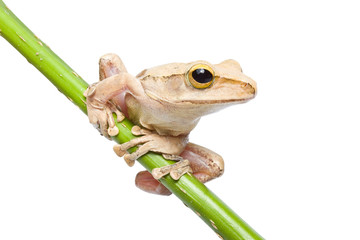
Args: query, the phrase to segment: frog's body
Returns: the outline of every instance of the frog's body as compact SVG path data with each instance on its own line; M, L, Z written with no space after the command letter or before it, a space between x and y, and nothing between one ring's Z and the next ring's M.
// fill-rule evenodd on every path
M100 131L104 136L115 135L119 132L110 113L115 112L120 121L124 115L142 128L136 126L133 130L133 134L142 136L127 143L113 147L117 154L124 157L128 164L132 165L137 158L149 151L153 151L161 153L169 159L179 159L179 155L185 156L190 162L194 175L204 182L220 175L223 171L223 162L220 156L205 148L192 144L188 144L188 135L198 122L202 116L219 110L233 104L245 102L256 96L256 83L251 79L242 73L240 65L235 60L227 60L219 64L213 65L205 61L200 61L189 63L172 63L148 69L143 71L135 77L128 74L125 67L119 57L113 54L107 54L100 59L100 82L93 85L84 93L87 97L88 115L91 123L100 125ZM158 169L153 174L157 179L170 172L174 178L178 178L186 172L190 170L187 164L181 163L177 166L172 167L181 175L177 175L171 170ZM142 173L137 176L138 183L147 178L148 184L153 180L146 173ZM216 174L210 170L195 172L205 160L208 169L215 168ZM135 153L127 154L126 149L139 144L141 145ZM147 191L159 193L159 191L149 190L148 187L139 186ZM195 155L202 160L192 159Z

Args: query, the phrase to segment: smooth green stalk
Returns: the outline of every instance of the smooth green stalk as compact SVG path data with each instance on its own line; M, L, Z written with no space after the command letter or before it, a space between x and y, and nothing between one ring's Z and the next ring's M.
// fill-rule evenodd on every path
M11 44L32 64L52 82L58 89L61 92L86 114L86 107L85 100L83 93L86 89L88 85L81 77L64 62L44 43L38 38L7 8L4 3L0 0L0 34ZM176 182L169 175L160 180L163 184L199 216L220 236L224 239L232 240L241 239L251 240L263 238L259 235L213 193L194 177L189 173ZM165 166L173 163L166 160L159 155L154 153L149 153L137 160L149 171L155 168ZM125 120L117 124L120 134L113 139L119 143L124 143L134 138L130 130L133 125L130 121Z

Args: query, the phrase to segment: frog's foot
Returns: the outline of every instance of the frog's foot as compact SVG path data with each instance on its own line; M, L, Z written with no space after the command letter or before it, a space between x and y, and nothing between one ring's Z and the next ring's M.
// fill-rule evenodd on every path
M86 101L89 120L100 132L104 136L110 139L110 136L114 136L118 134L119 131L115 124L115 122L112 113L115 113L117 116L117 122L121 122L125 117L122 112L120 112L114 104L110 101L104 103L93 96L96 90L96 84L92 84L84 93L85 98L86 96Z
M204 183L218 177L222 175L224 171L224 162L221 156L210 150L195 144L188 143L186 147L180 156L188 160L190 164L194 176L199 180ZM152 174L146 171L142 171L137 174L135 181L136 186L142 190L150 193L162 195L170 195L171 193L168 189L157 180L156 180Z
M135 160L142 156L150 151L162 153L165 158L170 160L179 161L172 165L161 168L154 169L154 177L158 179L165 175L170 174L174 179L178 179L184 174L191 171L188 160L183 160L178 154L182 151L187 141L187 137L185 136L176 137L170 136L161 136L149 130L143 129L138 126L134 126L131 131L135 136L142 136L131 140L123 144L115 145L114 150L117 155L121 157L123 156L125 161L129 166L134 166ZM127 150L135 146L139 146L137 150L132 153L128 153Z
M155 179L157 180L168 174L175 180L181 179L180 178L180 177L189 172L191 173L192 171L189 160L183 159L178 162L174 164L166 166L160 168L156 168L152 170L152 174Z

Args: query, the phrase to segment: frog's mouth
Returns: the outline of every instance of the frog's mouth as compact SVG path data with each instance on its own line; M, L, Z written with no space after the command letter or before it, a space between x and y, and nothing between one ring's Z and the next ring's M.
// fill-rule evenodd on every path
M244 96L240 97L225 99L187 99L171 100L161 97L154 93L148 90L145 90L146 95L153 100L154 100L161 103L174 104L193 104L202 105L209 104L207 105L227 104L244 103L254 98L256 95L255 90L253 93L249 94L245 94Z
M236 99L212 100L182 100L174 102L176 103L181 103L198 104L209 104L214 105L219 104L223 104L230 103L228 104L235 103L243 103L248 101L254 98L256 96L255 95L245 98Z

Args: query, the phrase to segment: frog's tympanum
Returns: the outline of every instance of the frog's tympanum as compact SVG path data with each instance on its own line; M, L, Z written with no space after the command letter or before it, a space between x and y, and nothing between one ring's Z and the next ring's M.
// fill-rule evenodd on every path
M234 104L243 103L255 97L256 93L256 82L244 75L239 64L233 60L227 60L215 65L205 61L199 61L188 63L172 63L144 70L135 77L128 73L120 58L113 54L106 54L100 60L100 81L90 86L85 92L89 121L98 127L102 135L108 138L117 135L119 131L115 124L113 113L117 114L117 121L121 121L126 117L136 124L132 129L133 135L141 136L123 144L114 146L114 151L120 156L124 156L126 163L130 166L134 165L135 160L150 151L160 153L167 159L177 161L172 165L154 169L151 173L144 171L139 173L136 178L136 184L139 188L148 192L165 195L171 194L157 179L169 174L176 180L189 171L202 182L206 182L221 175L224 170L224 163L222 157L208 149L188 142L189 133L197 124L202 116L219 110ZM138 150L130 154L126 151L133 146L138 146Z

